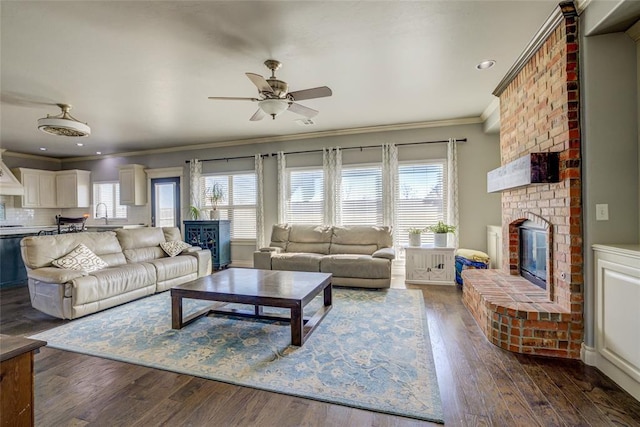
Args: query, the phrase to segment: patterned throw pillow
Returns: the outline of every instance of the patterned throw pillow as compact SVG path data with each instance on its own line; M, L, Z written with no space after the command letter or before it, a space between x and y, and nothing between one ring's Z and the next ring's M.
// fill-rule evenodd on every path
M170 241L166 242L161 242L160 245L163 250L171 257L173 257L181 253L185 249L191 247L191 245L185 242L181 241Z
M76 248L66 255L56 260L52 261L53 265L59 268L90 272L96 271L108 267L108 264L83 244L79 244Z

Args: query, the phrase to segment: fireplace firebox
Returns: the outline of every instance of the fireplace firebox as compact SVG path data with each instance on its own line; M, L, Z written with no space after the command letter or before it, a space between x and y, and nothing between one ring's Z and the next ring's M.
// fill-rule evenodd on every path
M519 255L520 263L519 267L521 276L542 289L547 289L547 255L548 251L547 242L547 231L538 227L531 221L525 221L519 228L520 253Z

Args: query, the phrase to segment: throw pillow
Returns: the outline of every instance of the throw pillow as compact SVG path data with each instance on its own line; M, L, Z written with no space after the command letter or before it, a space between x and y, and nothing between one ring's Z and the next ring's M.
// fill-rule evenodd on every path
M173 257L179 254L187 248L191 247L191 245L185 242L181 241L170 241L166 242L161 242L160 244L161 248L165 251L165 253L171 257Z
M51 262L53 265L59 268L81 271L92 272L108 267L108 264L83 244L79 244L77 247L66 255Z

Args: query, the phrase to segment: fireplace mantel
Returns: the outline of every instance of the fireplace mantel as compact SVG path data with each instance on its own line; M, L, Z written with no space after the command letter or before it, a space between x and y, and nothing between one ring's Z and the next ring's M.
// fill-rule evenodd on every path
M530 184L559 182L559 156L557 152L541 152L537 153L531 153L525 156L519 158L487 173L487 192L491 193L524 186Z

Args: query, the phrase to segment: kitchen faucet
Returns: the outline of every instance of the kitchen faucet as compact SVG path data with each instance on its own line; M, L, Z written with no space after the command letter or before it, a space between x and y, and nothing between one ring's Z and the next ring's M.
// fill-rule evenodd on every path
M102 202L101 202L97 204L95 210L95 216L98 217L98 209L100 205L104 206L104 208L105 212L103 217L99 217L99 219L104 219L105 221L105 225L108 225L108 208L106 204Z

